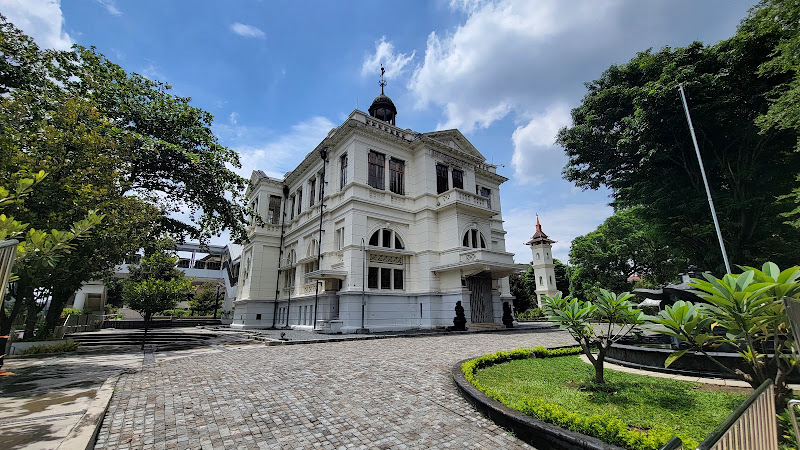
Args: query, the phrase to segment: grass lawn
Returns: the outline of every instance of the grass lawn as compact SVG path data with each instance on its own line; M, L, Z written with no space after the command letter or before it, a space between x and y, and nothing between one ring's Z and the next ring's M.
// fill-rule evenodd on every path
M629 374L605 369L605 378L608 389L598 390L587 389L583 384L594 377L594 369L590 364L584 363L577 355L564 357L523 359L495 365L477 371L474 378L477 382L500 393L506 401L507 406L518 409L521 401L531 398L538 398L552 404L558 404L580 415L607 414L620 419L632 429L645 431L655 427L670 429L683 439L687 438L699 442L706 438L749 394L749 389L723 387Z

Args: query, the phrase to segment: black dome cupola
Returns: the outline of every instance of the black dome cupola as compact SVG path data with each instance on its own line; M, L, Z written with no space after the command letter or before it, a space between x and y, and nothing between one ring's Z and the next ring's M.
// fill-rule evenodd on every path
M394 104L390 98L384 94L384 88L386 84L385 77L384 78L385 70L381 64L381 78L379 84L381 87L381 94L374 99L368 111L370 115L375 118L395 125L395 119L397 114L397 110Z

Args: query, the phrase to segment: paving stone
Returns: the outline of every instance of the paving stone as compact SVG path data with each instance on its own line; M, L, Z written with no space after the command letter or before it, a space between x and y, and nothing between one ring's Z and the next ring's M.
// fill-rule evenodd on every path
M383 448L531 448L476 412L458 393L449 374L451 367L460 360L492 352L539 345L550 346L568 345L574 342L565 332L541 331L534 333L491 333L333 342L284 346L251 346L224 352L198 354L191 357L171 359L144 366L140 371L122 375L112 399L95 448L140 448L157 445L161 448L322 448L326 449Z

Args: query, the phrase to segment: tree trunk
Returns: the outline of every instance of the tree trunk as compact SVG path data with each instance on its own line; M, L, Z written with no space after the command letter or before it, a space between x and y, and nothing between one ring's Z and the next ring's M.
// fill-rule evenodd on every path
M598 351L597 355L593 364L595 371L595 376L594 380L596 384L604 384L604 358L606 353L607 347L606 349L602 343L598 345Z
M0 312L0 335L9 335L12 325L22 308L24 296L27 294L28 288L20 279L17 283L16 291L13 294L15 301L10 313L7 317L4 310ZM30 290L32 296L32 289L31 291Z
M72 294L58 289L54 288L50 307L45 318L44 330L48 333L52 333L59 324L59 320L64 307Z
M141 350L144 350L147 337L148 330L148 326L150 321L151 315L152 314L148 312L143 316L144 322L144 331L142 343L141 348Z
M26 303L27 310L26 315L25 329L23 337L27 340L34 338L35 331L38 320L38 314L40 310L36 304L35 298L30 298Z

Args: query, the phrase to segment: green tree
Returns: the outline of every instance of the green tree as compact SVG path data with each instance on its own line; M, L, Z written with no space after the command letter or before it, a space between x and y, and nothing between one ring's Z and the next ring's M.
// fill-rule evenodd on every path
M215 283L204 283L199 289L189 302L189 307L199 315L208 315L212 313L220 306L221 291Z
M234 239L244 239L245 212L241 195L246 181L228 168L240 166L236 153L219 145L210 128L213 118L206 112L190 105L190 99L171 95L167 85L128 73L93 50L79 47L67 52L40 50L32 40L0 16L0 110L0 179L7 179L19 171L36 172L43 170L50 173L27 203L15 205L10 212L19 220L43 229L65 229L92 210L102 211L105 216L104 227L80 242L51 269L44 288L52 297L45 328L52 329L64 304L85 280L104 278L126 255L134 252L165 231L178 238L205 239L227 227ZM192 222L181 222L173 217L172 213L189 210Z
M695 43L683 48L665 48L656 52L648 50L638 54L627 64L611 66L598 80L587 83L588 92L579 107L572 111L573 125L560 131L557 140L566 150L570 160L564 170L565 178L586 189L595 189L602 185L611 188L614 206L618 209L641 206L641 216L663 240L681 252L683 257L705 268L723 272L723 265L684 111L676 87L684 83L699 144L730 260L734 262L774 260L784 264L792 260L798 251L800 231L784 223L781 215L791 210L792 202L782 197L795 189L797 169L800 165L800 152L795 151L796 131L774 127L762 130L754 121L769 111L771 92L790 81L791 77L785 72L760 72L761 67L787 38L786 32L775 27L761 28L756 34L743 25L734 37L712 46Z
M513 304L516 312L521 313L529 309L538 305L535 292L535 284L532 267L529 265L527 270L522 273L516 273L509 276L510 291L514 299Z
M174 308L179 302L187 300L189 296L193 291L191 284L192 279L185 277L184 273L176 268L177 257L169 253L169 249L174 247L170 241L162 241L156 250L144 257L139 264L130 266L130 276L128 281L123 284L122 293L123 300L128 307L139 312L143 317L145 324L145 332L141 347L144 348L147 336L147 332L153 315L158 312Z
M30 318L26 324L25 337L28 338L33 335L37 315L51 291L46 288L53 269L62 257L69 254L74 247L77 239L87 236L90 231L102 221L103 217L90 210L87 217L72 224L67 231L52 229L48 232L34 228L29 228L29 224L20 222L13 217L0 214L0 241L10 239L18 239L16 258L12 268L12 279L16 280L11 295L14 299L13 305L7 310L4 304L5 298L5 286L0 287L0 335L7 336L17 314L25 307ZM0 213L10 206L24 203L24 198L29 195L33 186L42 182L46 176L45 172L41 171L34 175L15 174L16 182L13 191L0 186Z
M677 276L680 269L686 267L686 262L675 255L672 247L663 244L658 236L640 216L641 207L617 211L593 231L583 236L579 236L574 239L570 250L570 260L574 268L572 278L574 294L585 298L593 296L600 286L617 291L630 290L632 285L628 280L630 276L637 275L654 284L667 283Z
M559 328L568 331L573 338L579 343L595 370L594 382L600 384L604 383L604 362L607 351L615 343L627 335L638 325L644 322L644 315L640 310L636 309L634 304L627 300L634 296L627 292L616 294L601 288L594 301L582 301L576 298L562 296L561 292L552 297L543 296L544 309L548 320L558 324Z

